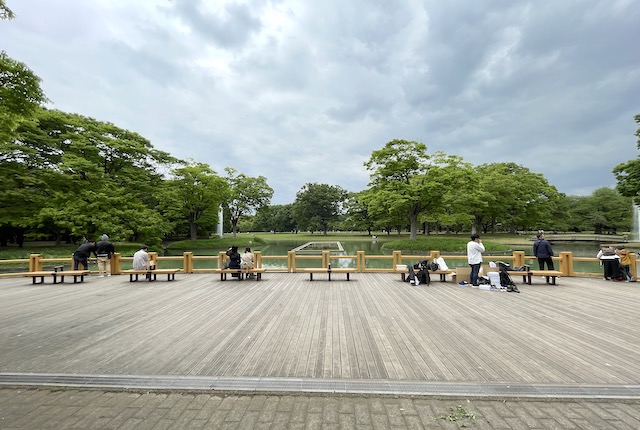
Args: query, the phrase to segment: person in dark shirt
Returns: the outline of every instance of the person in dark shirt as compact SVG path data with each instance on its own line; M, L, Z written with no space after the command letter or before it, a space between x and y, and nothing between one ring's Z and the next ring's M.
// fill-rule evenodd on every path
M74 270L78 270L79 264L83 264L84 270L88 270L88 259L92 253L96 256L96 241L88 241L80 245L76 250L73 255L74 266Z
M537 233L537 238L533 245L533 254L538 260L540 270L544 270L545 264L546 264L548 270L554 270L554 264L552 258L554 254L550 242L544 238L544 233Z
M100 277L111 276L111 257L115 252L115 248L112 242L109 241L109 237L107 234L103 234L100 241L96 243L96 251L98 267L98 270Z

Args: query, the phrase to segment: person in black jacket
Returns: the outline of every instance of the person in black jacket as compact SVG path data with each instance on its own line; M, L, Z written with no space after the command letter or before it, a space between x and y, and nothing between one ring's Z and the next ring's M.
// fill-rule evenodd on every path
M92 253L97 256L96 253L96 241L87 241L79 246L73 254L74 270L78 270L79 264L83 264L84 270L88 270L88 259Z
M111 276L111 256L115 253L115 249L113 243L109 241L109 235L103 234L100 241L96 243L96 251L98 267L98 270L100 277Z
M553 260L552 258L554 254L550 242L544 238L544 232L537 233L537 238L533 245L533 254L538 260L540 270L544 270L545 264L546 264L548 270L555 270ZM547 284L549 281L549 277L547 277Z

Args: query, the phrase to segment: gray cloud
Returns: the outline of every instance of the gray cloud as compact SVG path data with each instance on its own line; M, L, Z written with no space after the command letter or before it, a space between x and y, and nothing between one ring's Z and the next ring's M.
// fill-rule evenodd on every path
M611 169L617 164L636 157L633 115L640 113L640 51L635 46L640 38L640 3L624 0L546 2L476 1L354 1L298 2L291 0L195 2L187 0L79 3L65 0L53 6L34 0L23 0L10 5L19 18L0 24L0 38L9 55L28 64L43 80L44 89L57 108L106 120L144 135L157 147L180 157L207 163L220 173L228 166L252 176L263 175L276 191L274 203L289 203L306 182L330 183L355 191L366 188L369 176L363 165L373 151L394 138L424 141L431 151L444 150L474 164L511 160L542 174L561 191L570 194L587 194L598 187L615 185Z

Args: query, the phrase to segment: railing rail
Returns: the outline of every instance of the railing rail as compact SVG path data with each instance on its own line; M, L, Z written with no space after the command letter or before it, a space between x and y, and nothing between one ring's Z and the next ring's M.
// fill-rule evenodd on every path
M422 260L432 260L442 256L452 270L457 266L467 266L467 257L463 255L441 255L440 251L432 251L426 255L403 254L399 251L395 251L390 255L366 255L364 251L359 251L354 255L333 255L327 250L318 255L298 254L294 251L290 251L285 255L264 255L259 251L255 251L254 258L256 267L265 267L267 271L282 272L300 272L299 263L306 267L310 262L315 267L327 267L330 263L337 267L346 261L349 266L355 265L357 272L394 272L398 264L414 264ZM198 273L211 272L224 266L228 257L222 251L218 255L194 256L192 252L186 252L181 256L160 256L154 252L150 252L150 260L158 267L170 265L174 268L179 268L186 273ZM563 252L558 256L552 258L564 276L601 277L602 273L598 259L594 257L574 257L571 252ZM72 257L62 258L43 258L41 254L31 254L28 259L20 259L0 260L0 272L10 269L4 275L10 275L26 266L29 272L42 271L44 266L57 263L73 265ZM484 255L484 261L506 261L514 267L527 264L534 268L538 265L535 257L525 255L524 251L516 251L511 255L492 256ZM116 253L111 260L111 273L119 274L131 264L133 258ZM637 262L635 253L631 253L631 274L637 277ZM368 263L374 261L387 261L388 265L381 267L371 267ZM0 278L4 276L0 273Z

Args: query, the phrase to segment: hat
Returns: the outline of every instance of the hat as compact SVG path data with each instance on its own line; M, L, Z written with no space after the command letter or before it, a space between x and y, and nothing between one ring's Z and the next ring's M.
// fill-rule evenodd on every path
M109 237L107 234L103 234L101 238L101 240L106 241L110 238Z

